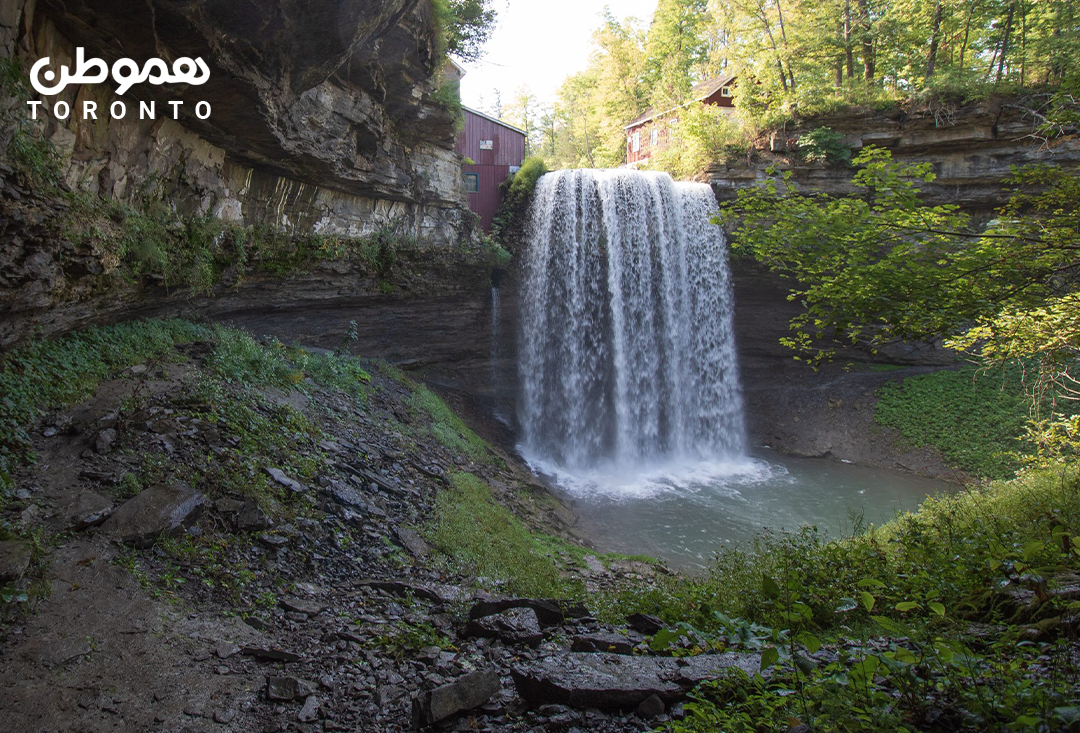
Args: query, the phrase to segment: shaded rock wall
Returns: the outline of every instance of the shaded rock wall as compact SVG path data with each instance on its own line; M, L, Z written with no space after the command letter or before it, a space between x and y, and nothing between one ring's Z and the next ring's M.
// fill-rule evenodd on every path
M85 120L73 113L65 122L49 118L45 130L63 154L68 183L124 199L156 187L185 213L210 213L230 221L274 224L289 230L359 236L390 227L438 244L454 242L469 222L458 157L453 153L454 117L434 101L435 35L430 3L425 0L317 0L277 0L240 6L209 0L0 0L0 49L21 58L28 69L35 59L50 56L53 68L72 62L76 45L109 62L125 56L142 63L151 58L201 57L210 65L210 80L202 86L137 84L123 97L129 109L123 120L112 120L105 111L116 98L111 83L71 86L46 102L67 101L78 111L86 100L98 102L98 120ZM156 101L157 120L139 120L138 101ZM196 118L195 104L208 101L213 111L207 121ZM184 102L178 121L171 119L170 99Z

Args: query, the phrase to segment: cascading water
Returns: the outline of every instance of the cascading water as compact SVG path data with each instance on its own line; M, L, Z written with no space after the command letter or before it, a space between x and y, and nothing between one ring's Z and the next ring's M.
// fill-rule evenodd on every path
M676 183L667 174L626 171L571 170L547 174L539 181L531 210L524 271L519 367L522 390L519 409L523 453L541 470L558 475L585 476L614 468L623 476L739 459L746 450L732 326L733 298L722 231L709 220L717 202L706 184Z

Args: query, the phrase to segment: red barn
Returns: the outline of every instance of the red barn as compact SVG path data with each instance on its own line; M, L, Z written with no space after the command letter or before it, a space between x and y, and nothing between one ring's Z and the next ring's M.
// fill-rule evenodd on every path
M496 118L466 107L464 108L465 124L458 136L455 150L466 159L462 167L470 209L479 215L484 232L489 232L499 203L499 185L519 169L525 158L525 132Z
M716 106L734 111L734 90L735 75L724 75L695 85L692 89L690 100L680 106L665 110L648 110L625 127L627 133L626 164L632 165L647 161L651 156L653 151L666 147L669 140L672 125L678 122L677 111L696 103Z

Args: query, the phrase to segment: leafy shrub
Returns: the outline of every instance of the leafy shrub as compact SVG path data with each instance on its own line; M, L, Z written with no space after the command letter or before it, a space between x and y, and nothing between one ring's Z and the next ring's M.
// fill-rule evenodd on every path
M500 205L493 221L493 236L502 246L511 252L515 250L515 244L523 239L526 220L534 191L538 181L548 171L542 158L534 156L526 159L515 175L500 186L501 198Z
M719 106L694 104L680 110L677 123L672 124L668 146L654 154L650 160L650 167L666 171L676 178L688 178L700 173L713 164L729 162L745 156L750 148L750 136L748 130L739 124L730 112Z
M800 136L797 142L797 147L806 162L816 163L848 165L851 161L851 148L843 143L843 135L827 127L819 127Z

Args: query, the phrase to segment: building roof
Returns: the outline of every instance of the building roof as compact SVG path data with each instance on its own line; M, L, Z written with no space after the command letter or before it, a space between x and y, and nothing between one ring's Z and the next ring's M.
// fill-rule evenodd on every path
M463 105L462 109L465 111L483 118L519 133L525 135L525 131L517 127L499 119L479 111Z
M699 83L693 86L688 101L680 105L659 111L650 108L630 122L624 129L628 129L639 126L651 120L668 114L678 109L703 100L713 95L721 88L728 85L734 81L736 76L732 74L726 74Z

